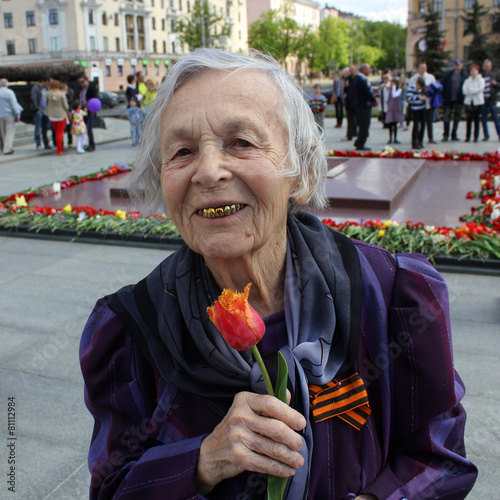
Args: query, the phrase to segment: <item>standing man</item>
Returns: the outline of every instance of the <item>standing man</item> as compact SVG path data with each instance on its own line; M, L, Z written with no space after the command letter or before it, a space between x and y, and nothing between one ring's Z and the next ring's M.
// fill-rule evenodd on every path
M422 78L425 83L425 90L426 94L432 84L436 82L435 77L427 72L427 64L424 62L420 62L417 68L417 71L410 79L409 85L415 86L418 78ZM432 99L428 95L425 105L425 121L426 123L428 140L429 144L437 144L433 137L433 125L434 113L435 109L432 105Z
M332 102L335 106L337 125L336 123L336 128L342 128L344 101L344 80L345 70L342 70L334 80L333 85Z
M347 122L347 128L346 139L351 140L358 135L357 128L357 124L355 115L354 102L352 94L352 84L358 73L357 65L353 65L349 68L348 68L346 76L344 80L344 100L346 112Z
M79 82L81 86L81 90L79 95L80 105L82 109L86 108L88 109L87 104L90 99L98 97L98 93L94 85L90 83L88 78L85 74L79 78ZM87 152L91 152L95 150L95 144L92 127L95 114L88 110L87 114L84 119L86 124L89 143L88 147L86 148Z
M19 122L22 109L18 102L14 92L10 89L8 89L8 80L3 77L0 81L0 135L3 146L3 151L4 155L9 155L14 153L13 147L15 127L15 123Z
M483 78L485 82L484 97L485 101L482 110L482 124L484 136L484 141L489 141L489 133L487 121L488 117L488 113L490 113L496 129L500 141L500 120L498 115L497 102L497 96L500 85L500 76L497 72L493 73L492 70L492 60L486 59L483 64Z
M40 81L41 82L34 85L31 90L31 111L33 112L35 129L34 127L34 138L37 150L41 150L42 148L40 136L41 135L45 149L50 150L49 142L47 134L50 124L49 119L44 114L45 109L47 104L46 93L50 83L50 77L43 76Z
M372 106L379 103L374 94L372 88L367 78L371 71L370 64L364 63L360 66L358 74L352 83L351 95L352 95L356 119L358 126L358 136L354 144L357 150L365 150L369 151L371 149L365 147L365 143L369 135L369 129L371 120Z
M447 142L450 134L450 122L453 113L453 126L451 136L451 141L458 141L457 133L461 116L464 99L462 88L464 82L468 75L463 69L463 63L460 59L453 62L455 68L445 74L442 81L443 91L443 100L444 110L443 121L444 125L443 138L443 142Z

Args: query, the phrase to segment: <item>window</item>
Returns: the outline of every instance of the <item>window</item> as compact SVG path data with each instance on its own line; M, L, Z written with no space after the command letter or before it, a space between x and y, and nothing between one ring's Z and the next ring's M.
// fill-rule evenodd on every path
M155 5L155 4L154 0L151 0L151 6L154 7Z
M13 17L12 13L8 12L10 13L4 13L4 27L7 28L13 28Z
M165 19L160 20L162 21L162 31L165 31Z
M493 5L495 7L500 7L500 0L494 0Z
M121 38L117 37L115 39L115 48L116 52L120 52L120 39Z
M164 1L165 0L161 0L161 8L164 9L165 8Z
M11 40L7 40L6 42L7 50L7 55L15 55L15 41Z
M179 0L179 11L182 11L182 0Z
M51 8L53 9L49 9L49 24L51 25L55 25L59 24L58 17L58 11L59 10Z
M111 66L106 65L105 68L105 72L106 76L111 76Z
M433 4L434 10L434 11L438 12L442 12L443 6L443 0L434 0Z
M155 30L156 30L156 18L154 17L152 17L152 29Z
M36 53L37 51L37 40L33 38L32 39L28 39L29 53L32 54Z
M464 7L464 9L472 9L476 0L465 0Z
M167 49L166 42L164 39L163 44L163 53L165 54L167 53Z
M121 65L119 65L117 66L118 70L118 76L123 76L123 66Z
M106 36L104 36L103 39L103 49L104 51L108 51L109 49L108 41L108 37Z
M159 66L155 65L155 76L158 76L159 74Z
M115 26L119 26L119 17L118 13L115 13L114 16L114 24Z
M141 16L137 16L136 20L137 24L138 40L138 50L145 50L145 38L144 17Z
M95 36L90 36L89 40L90 44L90 49L91 51L95 51L96 49Z
M51 51L53 52L57 52L60 50L59 37L51 37L50 39L50 43Z
M171 42L172 52L174 54L176 53L175 46L175 42Z
M33 11L26 11L26 25L29 26L34 26L36 25L35 16L35 12Z
M419 5L419 13L426 13L426 2L424 1L420 1L418 5Z
M153 52L156 53L157 53L157 40L153 40Z
M107 16L106 12L103 12L102 15L102 23L103 25L107 25Z
M94 25L94 10L92 9L91 8L88 12L88 24L90 25Z
M187 11L189 12L191 11L190 6L190 1L188 0L187 3Z
M135 50L134 33L134 20L132 15L126 15L125 18L126 29L127 39L127 50Z

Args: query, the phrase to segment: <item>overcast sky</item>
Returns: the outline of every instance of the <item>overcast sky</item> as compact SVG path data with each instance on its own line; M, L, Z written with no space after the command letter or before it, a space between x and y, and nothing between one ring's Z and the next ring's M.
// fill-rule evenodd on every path
M408 4L407 0L332 0L330 1L322 1L321 4L327 4L342 11L349 12L363 16L370 20L382 21L385 20L392 22L398 22L402 25L406 26L407 22Z

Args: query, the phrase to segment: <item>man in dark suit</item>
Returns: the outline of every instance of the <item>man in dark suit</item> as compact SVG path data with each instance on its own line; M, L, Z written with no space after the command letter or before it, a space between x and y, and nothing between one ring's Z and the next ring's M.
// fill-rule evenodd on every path
M444 108L443 121L444 128L443 131L443 142L448 141L450 133L450 124L453 113L453 125L451 134L451 138L454 142L459 140L457 134L462 112L464 97L462 90L462 86L468 75L463 69L463 63L459 60L454 60L454 69L445 74L442 80L442 96Z
M364 146L369 134L369 130L371 119L372 106L377 103L377 99L374 95L372 88L367 78L371 71L370 64L364 63L360 66L358 74L352 83L351 94L355 111L356 121L358 125L358 136L354 144L357 150L370 150Z
M89 146L85 149L89 152L95 151L95 145L93 133L93 122L95 114L89 111L87 104L90 99L98 97L98 92L94 85L90 83L88 78L85 74L79 78L79 82L81 86L81 90L79 96L80 104L82 108L87 108L88 112L85 118L85 122L87 127L87 131L89 142Z

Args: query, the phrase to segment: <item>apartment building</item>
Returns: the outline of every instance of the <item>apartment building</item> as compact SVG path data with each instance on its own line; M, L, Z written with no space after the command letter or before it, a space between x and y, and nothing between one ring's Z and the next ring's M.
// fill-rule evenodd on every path
M463 36L464 28L464 23L462 16L473 7L475 0L434 0L433 5L434 9L440 13L441 29L444 33L444 49L450 52L452 59L461 59L467 61L469 46L472 40L472 35ZM418 53L424 48L422 40L425 35L426 29L424 18L428 2L424 0L408 0L408 21L406 55L407 59L406 66L408 70L414 69L418 61ZM483 17L481 25L483 33L491 33L490 42L496 41L500 43L500 33L493 33L491 14L500 10L500 0L480 0L480 4L488 10L488 14Z
M189 17L197 0L22 0L0 0L0 66L74 63L82 66L92 80L98 82L100 89L116 91L126 87L126 75L140 71L159 82L173 60L190 50L180 42L178 33L173 32L173 24L183 16ZM233 28L230 37L222 39L216 38L216 43L232 51L247 51L247 0L200 0L205 2ZM207 32L207 39L214 35Z

